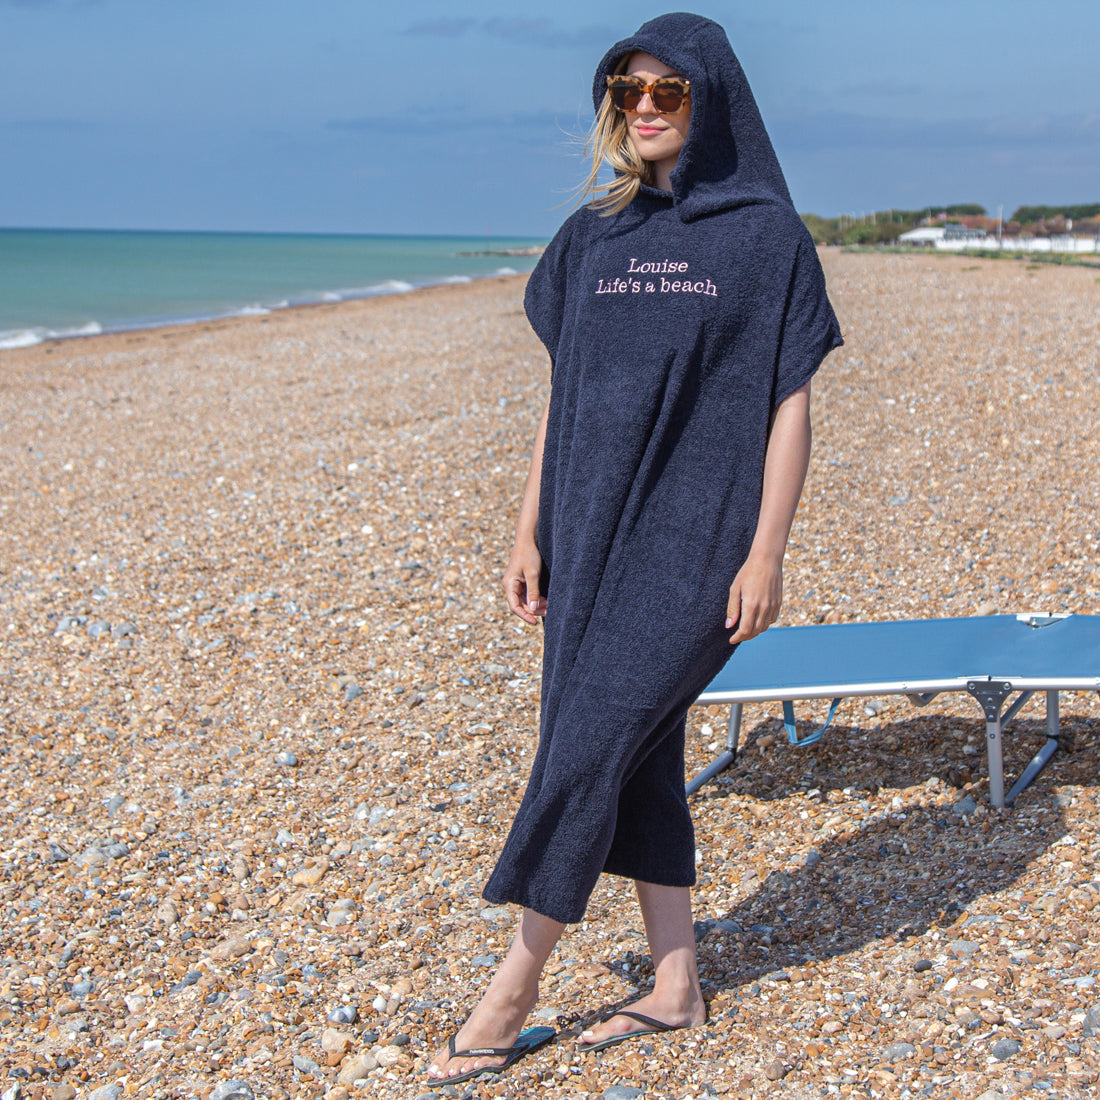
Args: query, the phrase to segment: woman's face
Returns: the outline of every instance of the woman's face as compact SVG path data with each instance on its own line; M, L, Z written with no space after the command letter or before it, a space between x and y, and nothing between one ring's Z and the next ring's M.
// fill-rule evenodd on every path
M691 103L689 97L676 114L661 114L655 110L650 96L645 94L635 110L625 112L629 139L639 157L653 164L658 188L671 190L670 177L687 136L690 120ZM646 85L664 77L681 77L679 73L647 53L634 53L629 59L626 73L641 79Z

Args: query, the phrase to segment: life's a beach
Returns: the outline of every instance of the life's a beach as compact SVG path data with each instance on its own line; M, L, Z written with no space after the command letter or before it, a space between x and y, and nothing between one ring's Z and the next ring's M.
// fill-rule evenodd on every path
M515 916L478 898L525 782L537 735L540 635L509 616L498 589L550 367L522 312L523 275L191 325L74 339L0 352L0 806L0 1088L29 1097L427 1097L426 1058L462 1021L512 934ZM711 1020L705 1027L584 1057L571 1036L599 1012L632 998L652 973L625 883L604 879L592 901L592 925L569 930L547 972L538 1017L563 1035L498 1079L459 1086L452 1095L572 1097L867 1097L1090 1096L1100 1080L1100 843L1097 831L1100 706L1095 695L1065 695L1062 722L1072 742L1010 812L988 809L981 714L971 699L848 701L816 747L789 748L775 706L747 709L740 764L692 799L698 840L697 937ZM814 381L814 455L790 545L783 624L1049 611L1100 614L1100 271L1011 261L824 251L823 262L846 340ZM724 740L723 710L696 708L689 723L689 771L706 764ZM1006 772L1017 773L1041 742L1042 705L1026 706L1006 747Z

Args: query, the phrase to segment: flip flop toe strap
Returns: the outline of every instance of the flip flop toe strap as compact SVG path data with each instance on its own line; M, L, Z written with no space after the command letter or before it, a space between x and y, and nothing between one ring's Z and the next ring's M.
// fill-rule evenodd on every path
M610 1019L615 1015L625 1016L648 1026L659 1032L678 1030L679 1026L666 1023L632 1010L623 1009L606 1018Z

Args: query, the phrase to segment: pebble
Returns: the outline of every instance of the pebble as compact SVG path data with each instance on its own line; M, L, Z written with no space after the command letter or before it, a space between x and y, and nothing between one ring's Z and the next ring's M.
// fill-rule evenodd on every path
M210 1100L255 1100L255 1095L251 1086L246 1080L234 1079L219 1083L213 1090L210 1096Z
M975 954L980 948L980 944L971 940L961 939L951 941L948 945L948 949L950 953L956 956L969 956Z
M333 1023L347 1025L354 1024L358 1018L358 1009L353 1005L339 1005L331 1010L326 1017L327 1021Z
M252 950L252 942L246 937L238 936L229 938L209 949L207 953L212 960L219 962L225 962L239 957L248 953Z
M291 880L294 885L314 886L320 883L327 873L330 865L327 859L321 858L311 862L293 874Z
M88 1095L88 1100L117 1100L122 1095L123 1091L122 1087L116 1084L107 1084L96 1089Z
M1083 1037L1088 1038L1100 1035L1100 1004L1096 1004L1087 1010L1083 1023L1082 1032Z
M958 815L973 815L977 809L977 802L974 797L969 795L959 800L952 805L952 812Z
M50 1100L74 1100L77 1095L76 1090L72 1084L68 1082L63 1082L50 1092Z
M370 1053L379 1065L385 1067L390 1067L396 1064L402 1058L402 1051L401 1046L394 1044L389 1044L374 1047Z
M887 1062L894 1063L902 1061L911 1057L917 1053L916 1048L913 1044L906 1042L895 1042L887 1046L883 1049L882 1056Z
M281 751L276 754L275 759L278 764L287 767L296 767L299 762L298 758L295 753L288 751Z
M615 1085L604 1090L602 1094L602 1100L634 1100L645 1095L644 1090L636 1087L619 1085Z
M328 1028L323 1031L321 1038L322 1049L327 1053L336 1053L343 1054L353 1046L353 1038L349 1035L332 1028Z
M355 902L349 898L343 898L336 901L326 914L326 923L333 928L351 923L355 920Z
M320 1069L319 1064L314 1060L306 1056L296 1055L292 1059L293 1065L303 1073L313 1074Z
M1006 1060L1014 1056L1020 1052L1022 1045L1020 1041L1012 1038L1002 1038L993 1044L990 1051L993 1057L1000 1061Z
M178 923L180 916L179 910L174 900L170 898L166 898L158 904L155 914L158 921L169 927Z
M337 1083L341 1085L352 1085L356 1082L367 1077L379 1064L376 1058L370 1054L362 1054L346 1060L342 1065L337 1077Z
M779 1081L786 1077L792 1068L781 1060L777 1059L766 1062L764 1066L764 1074L768 1081Z

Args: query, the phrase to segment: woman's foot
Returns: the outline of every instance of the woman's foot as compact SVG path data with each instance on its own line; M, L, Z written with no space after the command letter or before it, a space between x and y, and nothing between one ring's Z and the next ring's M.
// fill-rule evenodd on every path
M521 916L518 932L503 963L492 979L484 995L463 1026L453 1038L453 1047L446 1045L437 1052L426 1071L431 1080L442 1083L479 1069L503 1066L509 1060L500 1055L452 1056L451 1049L461 1052L488 1048L505 1049L514 1047L527 1017L537 1003L539 977L547 959L566 926L526 908Z
M632 1012L649 1017L666 1025L668 1030L699 1026L707 1021L707 1008L700 989L696 988L682 993L668 994L657 990L626 1007ZM585 1030L578 1036L582 1047L594 1046L625 1035L652 1032L657 1035L659 1031L632 1017L622 1014L615 1014Z
M537 1001L537 987L534 995L508 995L489 990L454 1038L454 1049L458 1052L488 1048L506 1049L514 1046L528 1015ZM448 1046L444 1045L436 1053L427 1070L428 1077L442 1084L453 1078L478 1070L502 1065L506 1059L501 1056L451 1057Z

